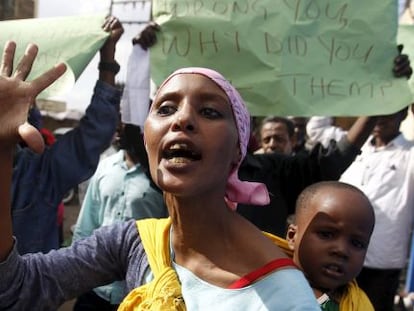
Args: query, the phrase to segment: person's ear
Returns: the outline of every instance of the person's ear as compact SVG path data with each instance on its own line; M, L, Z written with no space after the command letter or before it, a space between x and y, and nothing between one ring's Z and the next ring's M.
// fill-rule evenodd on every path
M286 238L287 242L288 240L288 245L290 249L294 251L295 247L295 243L297 230L297 225L293 224L289 224L287 231Z

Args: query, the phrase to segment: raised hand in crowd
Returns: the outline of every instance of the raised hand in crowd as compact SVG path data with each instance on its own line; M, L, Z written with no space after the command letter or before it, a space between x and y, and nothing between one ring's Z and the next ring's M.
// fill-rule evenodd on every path
M161 29L159 25L154 22L150 22L139 34L132 39L132 42L135 46L135 44L139 44L145 50L146 50L154 45L157 41L156 33Z
M43 139L40 133L32 126L26 122L29 108L33 103L36 96L55 81L65 72L66 68L65 64L59 64L45 72L35 79L31 81L27 82L25 80L29 74L38 51L37 45L29 44L24 55L15 68L13 62L16 49L16 44L10 41L5 44L0 70L0 161L3 166L2 174L0 174L0 191L2 194L11 192L12 165L15 147L21 138L26 142L28 146L37 152L41 152L44 147ZM0 205L0 260L3 260L10 251L13 245L10 206L10 198L8 194L8 199L2 201Z
M29 74L38 51L38 47L32 43L28 45L24 55L15 68L13 62L17 43L10 41L4 46L3 57L0 68L0 109L1 123L0 132L1 150L6 151L13 150L20 138L24 140L30 148L37 152L41 152L44 147L43 140L39 132L32 126L26 122L29 108L34 102L35 97L43 90L50 85L65 72L66 68L65 64L60 64L49 70L30 82L26 82L25 80Z

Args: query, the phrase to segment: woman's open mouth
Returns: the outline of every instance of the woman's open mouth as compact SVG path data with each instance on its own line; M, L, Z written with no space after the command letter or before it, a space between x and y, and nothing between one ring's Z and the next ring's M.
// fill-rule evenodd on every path
M188 144L184 143L172 143L168 148L163 151L162 156L164 158L168 160L169 162L174 163L186 163L190 161L197 161L201 159L201 154L198 152L192 149Z

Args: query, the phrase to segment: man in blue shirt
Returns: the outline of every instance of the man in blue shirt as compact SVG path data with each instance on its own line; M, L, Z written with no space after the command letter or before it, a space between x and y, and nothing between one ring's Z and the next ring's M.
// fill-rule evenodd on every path
M148 172L148 163L139 126L124 123L120 130L119 145L120 150L116 153L101 160L95 173L90 180L82 206L75 226L73 239L76 240L90 236L94 230L100 227L131 219L158 218L168 217L168 212L164 203L163 196L160 190L152 185L151 179L147 176ZM119 305L127 294L125 281L118 281L107 285L99 287L78 297L73 310L77 311L96 310L117 310Z
M115 47L124 30L120 22L115 17L107 17L102 29L111 33L100 51L99 79L96 84L91 102L80 122L78 127L67 133L41 154L36 154L28 148L17 147L14 160L12 188L12 217L14 234L18 241L17 247L21 254L32 252L46 252L60 247L57 220L57 208L67 191L92 175L96 169L100 154L110 145L117 126L121 93L115 86L115 76L119 66L115 60Z

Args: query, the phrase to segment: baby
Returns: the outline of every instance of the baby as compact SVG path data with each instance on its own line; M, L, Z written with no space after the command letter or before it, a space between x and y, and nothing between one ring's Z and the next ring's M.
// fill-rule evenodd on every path
M293 252L293 259L296 265L303 271L309 282L320 305L322 310L374 310L369 300L365 294L358 286L354 279L362 268L368 245L374 227L375 219L374 213L371 203L364 193L357 188L348 184L335 181L327 181L314 184L305 189L297 200L295 216L293 223L289 225L287 233L288 246Z

